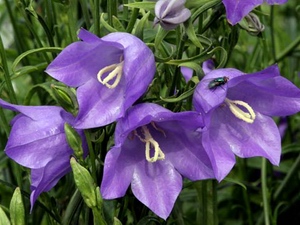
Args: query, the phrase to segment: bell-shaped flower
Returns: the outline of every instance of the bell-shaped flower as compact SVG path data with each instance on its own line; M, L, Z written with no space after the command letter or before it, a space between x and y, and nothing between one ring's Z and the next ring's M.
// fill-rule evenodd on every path
M82 41L75 42L65 48L48 67L46 71L49 75L71 87L77 87L77 96L79 107L79 111L74 126L81 129L98 127L106 125L113 122L124 115L125 111L144 93L151 82L155 72L155 65L154 56L150 49L139 39L131 34L119 32L111 33L101 39L86 30L81 29L78 36Z
M11 122L12 127L8 141L5 150L7 156L23 166L31 169L31 194L30 199L32 208L40 193L48 191L54 187L59 180L71 170L70 163L70 157L73 153L66 140L64 129L64 124L67 123L72 124L75 118L69 113L60 107L54 106L28 106L14 105L6 102L0 99L0 106L4 108L19 112L19 113ZM85 155L87 154L86 145L84 143ZM84 133L80 130L82 138Z
M156 214L165 220L168 217L179 194L182 188L182 180L184 176L192 181L204 179L214 178L212 167L207 154L201 145L201 132L196 131L203 123L202 119L196 111L188 112L174 113L158 105L151 103L143 103L130 108L124 117L119 120L116 126L115 135L115 146L107 153L104 164L104 174L101 186L101 193L104 199L112 199L124 196L130 184L133 193L136 197L139 200Z
M158 23L166 30L170 30L175 28L180 24L186 21L191 15L191 13L189 9L185 8L184 3L185 5L186 0L159 0L155 5L155 14L154 25L158 24Z
M222 1L225 7L226 11L227 18L230 24L234 25L241 21L243 18L255 8L265 2L270 5L277 4L283 4L287 2L287 0L243 0L239 1L235 0L224 0Z
M292 83L280 75L277 64L262 71L250 74L246 74L236 69L231 68L211 70L199 83L194 92L193 103L196 110L203 113L206 127L202 133L202 143L208 154L214 167L216 178L221 179L229 173L229 164L233 166L235 162L235 155L244 158L259 156L266 157L273 165L278 165L280 161L281 147L281 140L278 128L271 117L291 115L300 111L300 90ZM226 169L223 165L227 165Z

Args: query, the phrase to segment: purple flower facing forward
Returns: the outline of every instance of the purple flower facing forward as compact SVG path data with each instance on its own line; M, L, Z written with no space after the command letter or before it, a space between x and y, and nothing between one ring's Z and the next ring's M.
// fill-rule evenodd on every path
M83 129L103 126L108 124L123 116L127 108L131 106L146 90L148 86L151 82L155 72L155 64L154 57L150 49L138 38L130 34L117 32L109 34L101 39L86 30L81 29L78 36L82 41L76 42L66 47L48 67L46 71L51 76L67 85L74 87L78 87L77 92L77 97L79 105L79 111L75 122L74 127Z
M223 4L225 5L227 17L228 21L233 25L237 24L240 21L250 12L256 7L264 3L265 2L270 5L277 4L283 4L287 2L287 0L239 0L241 1L233 0L223 0Z
M21 112L11 121L12 128L5 150L8 157L9 157L21 165L31 169L31 194L30 199L32 208L39 195L43 192L49 191L64 175L71 171L70 162L70 157L73 153L66 140L64 129L64 123L72 124L75 118L60 107L52 106L22 106L10 104L0 99L0 106L4 108L19 112Z
M182 188L182 176L194 181L195 180L214 178L212 167L208 157L201 144L201 133L196 131L199 126L203 124L202 119L197 112L190 112L174 113L160 106L150 103L145 103L133 107L129 109L125 117L120 119L116 125L115 138L115 145L107 154L104 164L104 175L101 187L101 192L104 199L112 199L124 196L130 184L133 194L144 204L160 217L164 219L168 217L179 194Z
M238 70L230 68L213 70L206 75L196 88L193 101L195 109L205 115L204 119L208 129L202 133L203 145L212 161L217 180L223 178L230 170L224 169L223 165L229 166L234 165L235 161L234 154L243 158L259 156L266 157L273 165L278 165L280 161L281 147L281 141L280 134L272 116L284 116L293 114L300 111L300 90L288 80L280 76L278 67L274 65L262 71L250 74L245 74Z
M191 13L184 5L186 1L184 0L160 0L156 3L155 8L155 14L156 16L154 20L154 25L158 24L158 23L166 30L170 30L175 28L180 24L186 21L191 15Z

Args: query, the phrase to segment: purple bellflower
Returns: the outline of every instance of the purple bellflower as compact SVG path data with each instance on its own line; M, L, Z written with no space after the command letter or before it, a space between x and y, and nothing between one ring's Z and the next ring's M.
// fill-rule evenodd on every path
M197 132L198 125L203 123L202 117L195 111L190 112L174 113L158 105L151 103L143 103L135 106L129 109L125 117L121 118L116 125L115 136L115 146L107 153L104 164L104 174L101 186L101 193L104 199L112 199L124 196L130 184L133 194L145 205L161 218L166 219L169 215L178 196L182 188L182 176L194 181L195 180L214 178L213 170L207 154L199 143L201 140L201 132Z
M264 3L265 2L270 5L277 4L283 4L287 2L287 0L238 0L240 1L234 0L223 0L223 4L224 4L226 10L227 18L230 24L234 25L241 21L244 17L256 7Z
M262 71L250 74L246 74L236 69L231 68L211 70L199 83L194 92L193 103L196 110L203 113L206 126L207 129L202 132L202 143L208 154L213 164L216 177L219 180L226 176L235 163L235 155L244 158L259 156L266 157L273 165L278 165L280 161L281 147L281 140L279 131L271 116L284 116L293 114L300 111L300 90L288 80L281 76L277 64Z
M74 127L82 129L104 126L114 121L123 116L125 112L146 90L153 78L155 71L155 63L153 54L149 48L139 39L131 34L118 32L111 33L101 39L86 30L81 29L78 36L82 41L73 43L65 48L48 67L46 71L49 75L71 87L77 87L77 97L79 105L79 111L75 122Z
M36 200L41 193L48 191L55 186L59 179L71 171L70 162L70 157L73 153L66 140L64 129L64 123L72 124L75 119L72 115L60 107L54 106L28 106L14 105L6 102L0 99L0 105L1 107L15 111L20 112L11 122L12 128L5 150L6 155L21 165L31 169L31 193L30 200L32 208ZM83 146L85 150L85 156L87 153L86 146ZM83 139L83 132L80 133Z
M175 28L180 24L186 21L191 15L191 13L189 9L185 8L184 3L185 5L186 0L159 0L155 5L155 14L156 16L154 20L154 25L158 24L158 23L166 30L170 30Z

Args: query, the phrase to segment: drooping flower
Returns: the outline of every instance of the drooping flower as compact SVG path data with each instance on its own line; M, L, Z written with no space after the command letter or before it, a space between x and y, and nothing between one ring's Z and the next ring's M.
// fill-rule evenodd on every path
M211 70L199 83L194 93L193 103L196 110L203 113L206 126L206 130L202 132L203 147L207 150L213 165L217 179L225 176L229 171L223 168L222 165L227 163L224 159L225 156L231 164L235 159L234 154L243 158L259 156L266 157L273 165L278 165L280 161L281 147L281 140L279 131L271 116L284 116L293 114L300 111L300 90L288 80L281 76L277 64L262 71L250 74L246 74L236 69L231 68ZM222 160L217 158L222 156Z
M101 186L101 192L104 199L112 199L124 196L130 184L133 193L139 200L156 214L165 220L168 217L179 194L182 188L182 176L194 181L195 180L214 178L212 167L207 155L200 143L201 139L201 133L196 131L202 124L202 119L197 112L188 112L174 113L162 107L152 103L143 103L130 108L125 116L118 121L115 132L115 146L107 153L104 164L104 174Z
M228 21L233 25L237 24L240 21L250 12L256 7L264 3L265 2L270 5L277 4L283 4L287 2L287 0L243 0L239 1L235 0L223 0L223 3L225 7Z
M184 0L159 0L155 5L155 14L156 16L154 20L154 25L158 24L158 23L166 30L170 30L175 28L180 24L186 21L191 15L191 13L184 5L186 1Z
M155 71L155 63L153 54L149 48L139 39L131 34L118 32L111 33L101 39L86 30L81 29L78 36L82 41L73 43L65 48L48 67L46 71L49 75L69 86L77 87L77 97L79 105L79 111L75 122L74 127L82 129L104 126L123 116L125 112L146 90L153 78Z
M31 194L30 199L32 207L40 194L53 188L62 177L71 171L70 162L70 157L73 153L66 140L64 129L64 124L66 123L72 124L75 118L69 113L60 107L54 106L28 106L14 105L6 102L0 99L0 106L20 113L11 122L12 128L5 150L6 155L21 165L31 169ZM86 152L86 144L83 145ZM83 134L80 130L83 139Z

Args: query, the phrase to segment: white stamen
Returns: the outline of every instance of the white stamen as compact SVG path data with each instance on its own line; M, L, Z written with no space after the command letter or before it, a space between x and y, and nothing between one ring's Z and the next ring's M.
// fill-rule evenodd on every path
M107 87L111 89L111 88L115 88L119 83L121 79L123 70L123 67L124 61L122 61L119 63L110 65L103 68L98 72L97 77L98 81ZM108 72L110 72L104 79L103 81L101 77L105 73ZM113 80L114 79L115 79L113 83L114 84L109 84L108 82Z
M143 142L145 143L145 156L147 161L150 162L155 162L158 160L163 160L165 159L165 155L161 149L158 143L152 136L150 133L149 129L145 126L142 126L142 132L144 136L144 138L143 138L137 134L136 130L135 133L135 135ZM151 146L154 150L154 156L150 158L150 154Z
M254 111L250 105L249 105L245 102L237 100L231 100L227 98L226 97L225 101L229 107L230 111L238 118L248 123L253 123L256 117L256 115ZM238 107L238 105L243 107L249 112L244 112L243 110Z

